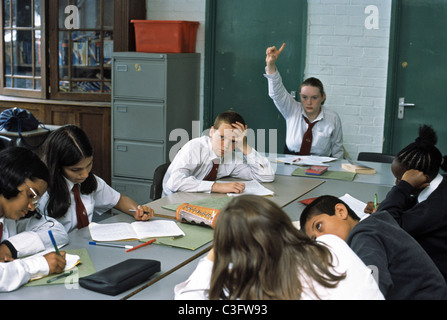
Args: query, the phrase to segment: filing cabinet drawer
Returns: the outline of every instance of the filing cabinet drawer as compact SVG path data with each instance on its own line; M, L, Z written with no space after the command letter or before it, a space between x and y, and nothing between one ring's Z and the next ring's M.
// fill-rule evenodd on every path
M153 179L153 173L157 166L165 162L165 144L149 143L141 143L130 141L124 141L118 140L114 142L113 163L114 176L142 179Z
M164 101L166 93L166 67L164 59L156 60L130 61L125 59L121 60L117 59L114 63L114 77L113 79L114 97L128 97L135 98L152 99Z
M151 141L164 141L166 135L165 131L164 108L164 103L144 102L131 102L118 100L114 102L113 109L113 122L115 138L122 139L131 139Z
M132 199L138 204L145 204L151 201L150 196L150 190L152 181L148 180L147 182L137 182L132 180L120 179L112 179L112 186L114 189L122 194L127 196Z

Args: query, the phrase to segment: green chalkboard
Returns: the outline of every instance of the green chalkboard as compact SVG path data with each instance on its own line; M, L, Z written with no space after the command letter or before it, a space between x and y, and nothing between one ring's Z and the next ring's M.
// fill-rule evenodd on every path
M277 64L283 78L284 83L289 92L299 90L299 85L303 80L306 49L307 17L307 1L287 0L277 0L273 1L261 0L207 0L207 7L204 109L204 125L205 129L210 127L219 113L231 109L240 113L246 121L249 128L253 129L254 137L256 143L255 147L260 151L271 152L283 152L285 140L285 120L277 110L268 94L267 79L263 76L265 68L265 54L267 47L274 45L280 47L285 41L286 47ZM269 131L277 129L276 133Z

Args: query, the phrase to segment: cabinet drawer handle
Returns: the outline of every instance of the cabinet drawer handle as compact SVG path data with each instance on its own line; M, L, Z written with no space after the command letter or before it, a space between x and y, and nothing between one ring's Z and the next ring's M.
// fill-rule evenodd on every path
M116 67L116 71L119 72L127 72L128 70L128 66L126 65L117 65Z
M123 145L117 145L116 150L119 151L123 152L127 152L127 146Z
M127 113L127 106L117 106L116 109L117 112L123 113Z

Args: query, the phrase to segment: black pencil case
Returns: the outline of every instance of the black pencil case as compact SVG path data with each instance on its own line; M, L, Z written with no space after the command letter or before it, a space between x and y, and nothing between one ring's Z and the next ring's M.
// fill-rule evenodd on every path
M160 261L145 259L129 259L122 262L90 275L79 279L79 284L84 288L105 294L114 296L132 288L150 278L152 275L161 270L161 266Z

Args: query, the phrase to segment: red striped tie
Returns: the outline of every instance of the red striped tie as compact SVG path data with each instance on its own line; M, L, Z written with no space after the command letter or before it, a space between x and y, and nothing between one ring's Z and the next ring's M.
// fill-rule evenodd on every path
M215 181L217 177L218 167L219 169L219 163L214 163L213 161L213 166L211 170L208 175L203 179L206 181Z
M299 154L302 155L310 155L311 147L313 138L312 131L313 126L319 121L316 121L312 123L305 117L303 117L305 121L308 125L308 129L307 130L303 136L303 138L300 151Z
M80 229L89 225L89 223L87 213L81 199L79 189L79 185L75 183L72 190L74 194L74 197L76 205L76 214L78 223L77 225L78 229Z

